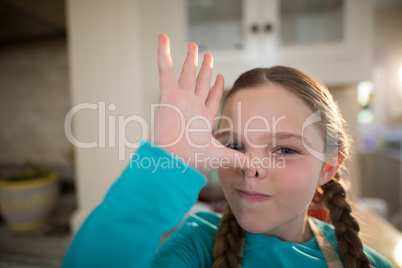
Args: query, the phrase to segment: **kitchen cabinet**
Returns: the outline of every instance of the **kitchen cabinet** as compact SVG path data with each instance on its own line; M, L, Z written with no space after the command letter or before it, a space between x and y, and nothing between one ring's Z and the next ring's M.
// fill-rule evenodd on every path
M323 0L319 1L307 0L174 0L166 7L171 10L166 17L166 28L171 30L170 37L187 42L192 41L198 44L200 48L200 53L209 52L214 56L215 60L214 64L215 72L224 74L230 85L241 72L254 67L263 67L281 64L296 67L331 85L354 83L371 77L372 63L372 35L372 1L362 0ZM178 20L183 24L178 27Z

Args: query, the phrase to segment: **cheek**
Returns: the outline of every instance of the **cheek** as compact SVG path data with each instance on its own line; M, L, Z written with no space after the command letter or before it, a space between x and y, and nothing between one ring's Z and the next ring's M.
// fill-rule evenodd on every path
M307 163L304 161L297 161L293 162L289 162L286 168L280 171L280 173L278 177L282 178L280 183L281 187L281 192L289 196L299 197L302 201L310 202L313 196L318 183L319 175L319 170L317 166L311 163Z

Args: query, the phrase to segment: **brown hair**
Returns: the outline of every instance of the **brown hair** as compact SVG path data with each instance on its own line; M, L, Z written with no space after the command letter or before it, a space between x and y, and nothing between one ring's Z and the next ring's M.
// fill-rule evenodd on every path
M255 87L272 83L279 85L301 98L303 101L313 112L320 111L321 117L320 126L324 136L327 154L336 150L341 157L348 158L349 138L345 131L345 123L336 106L333 102L333 98L326 87L306 74L296 69L284 66L276 66L269 68L259 68L253 69L242 74L236 81L233 87L229 92L224 101L224 105L228 99L238 91L245 88ZM359 225L357 221L351 213L351 208L346 199L346 192L341 182L342 178L340 172L337 172L335 176L327 183L321 187L324 193L324 202L330 213L330 219L335 228L335 236L338 242L338 250L346 268L371 267L370 262L363 250L363 246L358 234L359 230ZM213 268L224 267L235 267L238 261L237 256L243 231L237 222L228 204L216 234L216 238L213 250L213 255L214 259Z

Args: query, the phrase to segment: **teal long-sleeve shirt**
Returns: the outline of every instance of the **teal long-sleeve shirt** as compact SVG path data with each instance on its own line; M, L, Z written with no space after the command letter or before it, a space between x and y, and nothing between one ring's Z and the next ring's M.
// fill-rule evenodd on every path
M74 238L62 264L62 268L117 267L211 267L213 261L212 252L215 234L219 225L220 215L212 212L204 212L190 215L177 231L173 232L165 243L158 248L161 236L175 228L182 222L184 216L196 201L200 190L207 181L204 176L168 153L148 143L143 143L134 155L129 164L118 180L113 184L103 201L87 218ZM310 241L300 244L281 241L277 238L256 234L246 233L246 241L242 267L326 267L326 263L314 237ZM392 267L390 262L366 246L365 251L374 267ZM336 250L337 244L331 225L315 220Z

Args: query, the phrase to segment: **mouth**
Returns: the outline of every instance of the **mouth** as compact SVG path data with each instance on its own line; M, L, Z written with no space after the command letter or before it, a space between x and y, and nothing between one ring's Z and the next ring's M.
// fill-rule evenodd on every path
M255 192L251 192L245 191L237 190L237 192L240 197L241 198L249 202L263 202L268 200L271 196L269 195L259 193Z

